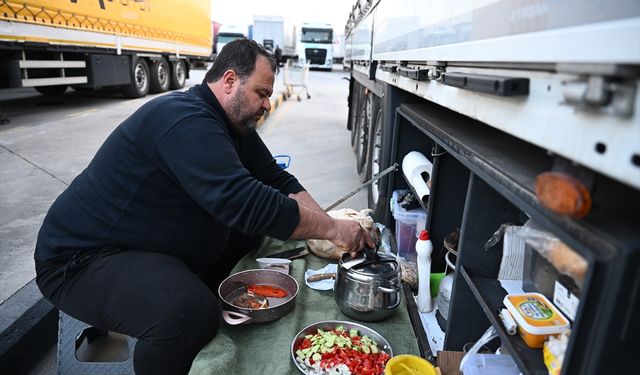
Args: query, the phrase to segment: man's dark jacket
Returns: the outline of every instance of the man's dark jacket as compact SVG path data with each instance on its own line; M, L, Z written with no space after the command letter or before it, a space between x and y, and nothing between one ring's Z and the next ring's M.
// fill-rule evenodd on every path
M149 101L115 129L104 143L88 166L53 203L39 232L35 255L38 260L64 260L76 251L112 246L171 254L183 260L195 271L213 264L226 244L231 228L247 234L260 234L282 239L289 238L299 222L298 205L286 195L304 190L297 180L278 166L255 130L250 130L245 137L234 136L228 118L208 86L204 83L184 92L177 92Z

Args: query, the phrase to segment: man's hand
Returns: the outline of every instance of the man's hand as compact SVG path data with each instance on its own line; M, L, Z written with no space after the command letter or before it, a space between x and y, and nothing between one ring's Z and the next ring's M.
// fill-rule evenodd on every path
M332 242L343 250L348 251L354 256L354 253L366 247L374 248L375 246L371 237L361 225L357 222L349 220L334 220L334 226L330 240Z
M322 239L330 241L343 250L351 252L353 257L355 252L366 247L375 247L373 241L368 233L359 223L349 220L342 220L334 219L327 215L324 211L308 207L303 204L299 204L300 222L291 237L295 239Z

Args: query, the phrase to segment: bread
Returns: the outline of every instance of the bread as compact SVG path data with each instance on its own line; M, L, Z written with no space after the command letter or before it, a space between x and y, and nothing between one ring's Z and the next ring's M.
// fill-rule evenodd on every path
M375 244L380 242L380 233L373 220L370 216L372 210L368 209L358 211L348 208L342 208L344 209L333 210L326 213L333 218L337 219L357 221L371 236ZM310 252L321 258L333 260L339 260L345 251L340 248L328 240L319 240L311 239L306 241Z

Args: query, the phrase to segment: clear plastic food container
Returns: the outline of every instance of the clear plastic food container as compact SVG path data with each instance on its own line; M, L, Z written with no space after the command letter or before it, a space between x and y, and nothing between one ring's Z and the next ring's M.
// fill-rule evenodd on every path
M569 321L555 307L545 296L539 293L524 293L520 294L509 294L504 298L503 303L514 318L518 326L518 332L528 346L532 348L542 348L545 339L551 335L557 335L569 329Z

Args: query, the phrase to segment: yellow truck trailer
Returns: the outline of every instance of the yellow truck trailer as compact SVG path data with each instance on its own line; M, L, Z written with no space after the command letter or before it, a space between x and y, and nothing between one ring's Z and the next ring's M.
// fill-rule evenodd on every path
M121 87L125 97L141 97L147 94L182 88L189 73L190 66L209 60L212 53L212 24L210 18L210 0L93 0L0 0L0 88L33 87L43 94L56 95L64 93L69 86L80 89L96 89L104 87Z

